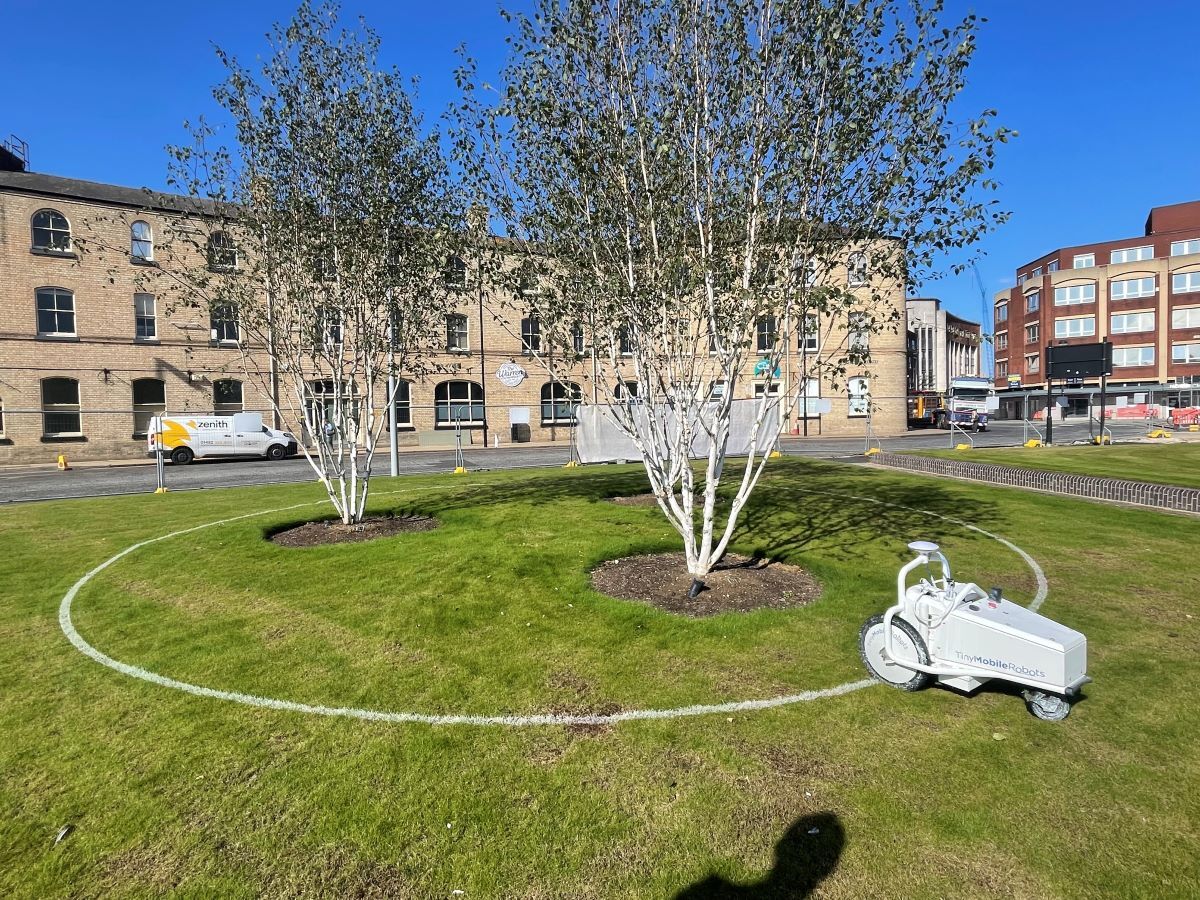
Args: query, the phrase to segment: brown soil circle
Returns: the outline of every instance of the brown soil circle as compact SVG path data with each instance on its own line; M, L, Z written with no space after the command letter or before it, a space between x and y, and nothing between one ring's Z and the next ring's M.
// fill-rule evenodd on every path
M326 520L310 522L273 533L268 538L275 544L288 547L307 547L334 544L363 542L407 533L428 531L437 528L440 524L436 518L418 515L380 516L369 517L356 524L347 525L339 521Z
M821 595L820 583L803 568L785 563L727 554L705 580L707 588L694 599L686 597L692 582L682 551L620 558L604 562L592 571L592 585L598 591L614 598L646 603L670 612L697 618L728 612L746 612L761 609L788 609L809 605Z
M620 506L639 507L657 507L657 501L654 495L650 493L643 493L643 494L609 497L607 501Z

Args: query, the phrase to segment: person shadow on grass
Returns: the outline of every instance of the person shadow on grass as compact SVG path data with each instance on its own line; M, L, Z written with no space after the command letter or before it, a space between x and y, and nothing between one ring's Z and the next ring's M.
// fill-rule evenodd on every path
M675 900L786 900L808 897L821 881L836 868L844 845L845 837L839 818L831 811L802 816L791 825L775 846L775 865L765 878L752 884L736 884L716 875L711 875L689 886L676 895Z

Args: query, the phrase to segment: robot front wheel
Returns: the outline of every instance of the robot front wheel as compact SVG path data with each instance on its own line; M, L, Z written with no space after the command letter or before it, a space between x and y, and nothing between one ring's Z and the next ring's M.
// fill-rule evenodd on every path
M1061 695L1033 689L1027 689L1021 692L1027 707L1031 714L1040 719L1048 721L1061 721L1070 714L1071 702Z
M930 658L927 648L922 638L910 624L897 616L892 619L892 646L895 656L894 661L884 657L884 615L875 615L865 622L860 633L860 651L863 662L872 676L883 683L905 691L916 691L927 687L933 680L934 676L903 666L905 660L929 666Z

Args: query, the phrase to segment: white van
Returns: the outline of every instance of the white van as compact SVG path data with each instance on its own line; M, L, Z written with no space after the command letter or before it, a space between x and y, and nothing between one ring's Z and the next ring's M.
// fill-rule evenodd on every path
M263 426L261 413L238 413L231 416L201 416L182 415L171 417L152 417L147 430L147 455L154 456L161 437L161 452L175 464L187 465L195 458L245 456L256 456L278 461L298 452L298 443L293 434Z

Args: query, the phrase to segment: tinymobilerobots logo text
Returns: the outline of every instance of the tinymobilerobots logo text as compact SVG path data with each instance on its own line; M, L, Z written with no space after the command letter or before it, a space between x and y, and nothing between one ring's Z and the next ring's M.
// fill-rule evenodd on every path
M969 654L958 651L954 652L959 661L983 667L993 668L1000 671L1009 672L1027 677L1042 679L1046 678L1046 673L1039 669L1030 668L1019 664L975 654Z

